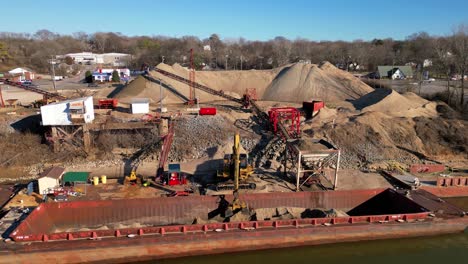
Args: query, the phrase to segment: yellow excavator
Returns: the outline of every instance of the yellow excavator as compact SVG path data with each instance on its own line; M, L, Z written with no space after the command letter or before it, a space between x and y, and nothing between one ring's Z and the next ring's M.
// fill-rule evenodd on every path
M222 181L215 186L217 191L223 190L242 189L255 189L257 184L253 183L248 183L247 181L251 176L254 172L253 167L249 162L248 155L245 153L241 153L240 146L240 136L237 132L234 137L233 154L225 154L223 161L222 168L217 171L217 178Z
M229 217L240 211L248 210L247 206L245 202L239 199L239 180L242 175L246 179L253 173L253 169L251 165L247 161L246 155L243 160L241 157L240 150L240 137L237 132L234 138L233 154L231 155L230 164L233 168L232 173L233 171L234 180L233 201L229 205L225 213L225 217ZM244 165L241 163L244 162Z
M132 169L132 170L128 176L125 176L124 183L124 185L135 184L140 185L141 183L141 177L138 177L135 169Z

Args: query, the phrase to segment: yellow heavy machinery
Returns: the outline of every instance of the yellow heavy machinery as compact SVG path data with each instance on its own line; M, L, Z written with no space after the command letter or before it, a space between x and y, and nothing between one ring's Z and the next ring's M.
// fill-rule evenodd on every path
M233 154L225 154L223 161L222 168L217 171L217 176L218 180L224 181L216 185L216 190L218 191L222 190L251 189L256 189L256 183L248 183L247 181L251 176L254 172L253 167L249 162L248 155L245 153L240 153L240 136L237 132L234 137Z
M136 184L140 185L141 183L141 177L138 177L135 170L132 170L128 176L125 176L124 183L124 185L132 184Z
M225 213L225 217L229 217L242 210L243 211L248 210L246 203L239 199L238 193L240 185L239 182L240 179L246 179L251 176L253 172L253 168L248 162L248 158L246 154L240 154L240 137L237 132L234 138L233 154L230 157L229 162L229 166L226 165L226 161L225 159L223 174L227 172L226 167L229 167L229 172L231 172L234 179L234 188L233 195L234 197L232 203L230 203Z

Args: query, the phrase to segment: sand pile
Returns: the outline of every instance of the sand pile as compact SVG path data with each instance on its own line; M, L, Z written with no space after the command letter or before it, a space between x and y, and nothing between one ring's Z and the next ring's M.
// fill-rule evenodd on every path
M256 88L258 96L261 98L265 90L280 70L281 68L269 70L232 71L197 71L195 79L196 82L216 90L221 90L226 93L240 98L244 93L247 88ZM156 78L161 78L166 83L177 89L181 93L187 96L189 95L189 89L188 85L178 82L160 74L157 72L153 71L149 74ZM178 63L172 66L162 63L156 66L161 69L175 74L188 79L189 77L189 73L188 69L181 67ZM195 91L196 96L202 101L222 100L222 98L208 94L199 90Z
M299 63L283 68L270 85L263 96L263 100L279 101L301 102L305 100L318 99L326 101L342 101L348 99L355 99L374 90L355 77L345 72L338 69L326 61L320 66L313 64L305 64Z
M161 98L160 93L161 89L159 83L160 82L153 82L149 80L142 76L139 76L125 86L116 90L111 97L119 99L122 103L130 103L132 98L149 98L151 103L158 103ZM179 94L174 88L167 84L162 82L163 91L163 95L162 97L163 103L179 103L184 102L184 96Z
M319 66L312 64L299 63L270 70L228 71L197 71L195 81L216 90L221 90L230 95L240 98L247 88L255 88L259 99L273 101L300 102L312 99L321 99L327 101L338 101L348 99L355 99L374 90L350 74L338 69L326 61ZM133 97L148 97L154 102L159 101L159 84L139 77L119 92L116 97L122 99ZM149 75L154 78L163 80L167 102L181 102L182 97L189 98L189 89L187 85L171 79L153 70ZM189 78L189 71L178 64L172 66L160 63L157 68L170 72L187 79ZM202 101L222 100L218 97L196 89L195 94Z
M391 89L381 88L382 89L377 89L370 93L369 93L354 101L353 102L354 107L358 110L365 111L376 111L383 112L400 111L407 110L413 108L419 107L421 105L419 103L408 100L408 99Z
M369 92L373 91L373 89L359 79L354 76L350 73L339 69L330 63L326 61L318 66L326 73L336 82L343 87L346 87L346 93L353 97L357 98Z
M386 113L393 116L406 117L410 117L425 116L434 117L438 115L436 109L437 103L428 101L420 97L413 93L400 94L392 89L381 88L373 91L352 102L352 103L356 110L360 110L363 112L379 112Z

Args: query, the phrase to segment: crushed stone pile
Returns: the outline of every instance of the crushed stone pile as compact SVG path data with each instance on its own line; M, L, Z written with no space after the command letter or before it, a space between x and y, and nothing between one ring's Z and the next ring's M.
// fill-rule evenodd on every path
M218 116L203 116L182 118L175 123L175 135L171 150L169 154L169 158L170 162L182 162L191 159L198 159L204 157L208 157L212 158L216 155L218 151L222 151L233 152L226 145L229 141L229 137L233 134L232 129L221 116L217 115Z
M345 217L349 215L342 210L334 209L311 208L289 207L279 207L277 208L261 208L255 209L251 217L256 220L284 220L293 219L316 218L322 218Z

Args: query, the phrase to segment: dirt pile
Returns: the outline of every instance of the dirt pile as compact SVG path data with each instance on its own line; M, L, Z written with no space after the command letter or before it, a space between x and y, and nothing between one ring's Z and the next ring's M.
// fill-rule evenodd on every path
M325 62L319 66L314 64L308 64L298 63L283 68L266 90L263 99L273 101L280 101L301 102L305 100L318 99L326 101L342 101L348 99L355 99L374 90L355 77L348 73L338 69L329 63Z
M425 116L411 117L396 117L380 112L366 112L350 116L343 122L334 122L330 121L320 124L316 124L316 128L306 129L304 133L312 135L317 138L325 138L342 150L342 166L350 168L368 167L372 164L393 160L405 164L427 162L432 160L463 159L468 158L468 151L466 147L468 143L468 134L466 130L468 125L466 121L445 119L441 117L429 117Z

